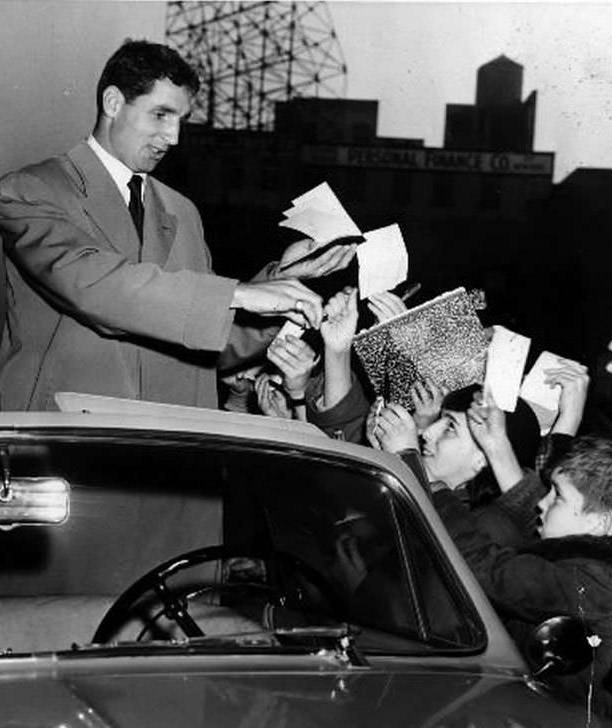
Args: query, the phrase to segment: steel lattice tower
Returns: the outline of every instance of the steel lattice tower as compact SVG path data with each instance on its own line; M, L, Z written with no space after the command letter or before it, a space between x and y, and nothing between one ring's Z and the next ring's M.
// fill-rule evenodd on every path
M192 119L216 128L270 130L273 124L274 102L299 97L344 97L347 70L327 5L322 2L167 2L166 39L198 72L202 86L194 107Z

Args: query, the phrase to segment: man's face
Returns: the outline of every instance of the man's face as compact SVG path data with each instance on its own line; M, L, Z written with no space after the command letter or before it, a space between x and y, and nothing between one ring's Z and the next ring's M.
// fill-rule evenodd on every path
M106 115L110 118L108 132L109 151L134 172L147 173L153 171L170 147L178 143L181 122L189 116L191 105L191 96L186 88L177 86L168 79L156 80L150 92L137 97L127 103L122 93L114 87L109 95L109 103Z
M426 429L422 435L423 440L422 455L424 464L431 481L441 481L451 488L455 488L471 479L485 463L484 456L476 444L470 432L465 413L444 410L440 418Z
M540 512L540 524L538 528L539 533L542 538L556 538L573 535L582 535L591 534L596 535L601 520L596 513L584 512L584 496L572 483L569 477L557 468L551 475L552 486L549 492L537 505Z

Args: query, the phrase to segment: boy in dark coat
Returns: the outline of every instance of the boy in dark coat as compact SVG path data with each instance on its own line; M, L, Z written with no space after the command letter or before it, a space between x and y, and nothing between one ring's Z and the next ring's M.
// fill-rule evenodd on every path
M525 639L535 626L549 617L565 614L580 617L591 637L594 662L577 675L549 678L569 700L582 701L597 712L612 716L612 695L610 685L610 671L612 667L612 440L587 436L576 439L552 471L550 492L533 472L524 473L517 462L505 432L504 413L492 404L475 403L467 413L472 435L486 455L496 475L516 483L494 502L475 514L444 483L432 483L434 502L452 537L521 648L525 648ZM519 528L525 540L521 548L506 546L494 534L504 520Z

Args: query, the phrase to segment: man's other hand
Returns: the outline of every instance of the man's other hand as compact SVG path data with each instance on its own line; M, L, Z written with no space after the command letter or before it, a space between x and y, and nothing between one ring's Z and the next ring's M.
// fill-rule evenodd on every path
M306 256L313 252L317 245L316 241L309 239L302 239L288 246L272 276L277 279L295 278L306 279L316 279L346 268L355 254L358 244L343 244L335 245L327 249L319 255L302 260Z
M321 323L322 315L322 298L295 279L275 280L247 283L239 283L236 287L231 308L238 308L264 316L284 316L299 325L318 329Z

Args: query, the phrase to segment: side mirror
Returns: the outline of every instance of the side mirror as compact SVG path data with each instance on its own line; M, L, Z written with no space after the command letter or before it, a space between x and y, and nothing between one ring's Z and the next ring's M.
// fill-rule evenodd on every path
M576 617L566 616L557 616L544 621L533 630L527 644L527 655L530 662L535 669L534 676L538 677L546 673L551 673L557 675L566 675L576 673L590 664L593 658L593 650L588 640L588 634L582 621Z

